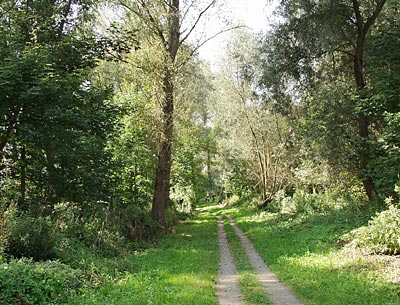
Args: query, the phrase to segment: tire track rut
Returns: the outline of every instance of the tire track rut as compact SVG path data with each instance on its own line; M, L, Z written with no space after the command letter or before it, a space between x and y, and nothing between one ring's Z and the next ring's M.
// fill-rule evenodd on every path
M237 226L231 216L227 215L228 221L239 238L249 260L259 281L263 286L268 299L275 305L304 305L294 294L290 288L281 281L273 274L248 238ZM223 219L217 215L218 233L218 240L220 252L220 261L217 285L217 294L219 305L245 305L244 298L240 291L237 271L225 232Z

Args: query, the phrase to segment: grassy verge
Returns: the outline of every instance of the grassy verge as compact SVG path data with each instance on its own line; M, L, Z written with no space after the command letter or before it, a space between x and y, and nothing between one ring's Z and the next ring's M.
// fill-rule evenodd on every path
M70 304L101 305L110 305L114 304L123 305L133 305L158 304L163 305L174 304L205 304L209 305L217 304L214 284L216 280L218 268L218 249L215 219L201 213L197 219L177 226L176 234L169 235L162 239L159 246L143 252L125 256L124 264L131 266L128 270L117 275L109 268L101 276L109 278L101 286L94 290L86 288L81 295L73 300Z
M268 299L264 291L263 286L259 282L254 272L252 267L249 262L244 249L242 246L238 237L235 233L233 229L230 224L225 224L225 229L227 237L237 269L240 288L241 292L245 298L245 304L248 305L267 304L271 304Z
M225 212L231 214L240 228L244 231L266 261L274 273L293 288L306 304L331 305L354 305L358 304L383 305L391 305L400 304L400 290L398 268L394 269L394 260L376 256L368 256L356 251L344 250L338 242L343 234L364 224L369 217L366 212L342 209L315 215L303 214L281 216L273 213L241 211L234 209L230 209Z

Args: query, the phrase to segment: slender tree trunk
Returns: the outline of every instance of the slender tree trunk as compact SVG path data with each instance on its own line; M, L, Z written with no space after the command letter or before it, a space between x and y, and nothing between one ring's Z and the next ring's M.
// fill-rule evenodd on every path
M370 156L369 158L367 143L369 139L369 122L367 117L360 113L357 119L358 127L358 134L361 139L361 149L359 155L359 166L361 173L361 177L364 188L369 200L373 200L376 196L375 185L374 187L373 177L369 174L367 174L369 168L370 160ZM355 52L354 61L354 75L358 90L364 89L366 85L365 83L363 67L363 47L365 43L365 39L359 37L356 48ZM359 35L363 35L362 33Z
M21 161L20 170L20 193L21 193L19 201L20 208L26 210L26 173L27 161L26 148L22 146L21 150L20 163Z
M211 170L211 152L209 147L208 146L206 151L207 155L207 173L208 187L210 191L213 187L212 175Z
M9 139L14 131L15 124L17 123L19 116L22 111L22 110L23 109L12 112L9 119L8 118L8 123L3 137L0 142L0 157L2 153L9 140Z
M55 194L55 185L56 181L55 172L55 164L54 155L52 150L51 147L47 146L45 148L45 153L47 161L47 173L46 171L47 179L47 183L46 190L45 199L47 203L50 203Z

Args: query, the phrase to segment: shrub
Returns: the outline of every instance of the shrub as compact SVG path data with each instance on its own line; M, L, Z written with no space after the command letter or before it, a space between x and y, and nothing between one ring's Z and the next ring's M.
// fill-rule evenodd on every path
M14 222L16 215L17 210L15 204L11 204L10 206L5 206L7 205L4 204L0 205L0 254L4 253L6 246L7 248L8 243L10 224Z
M368 226L358 228L352 232L353 240L350 245L367 249L370 253L391 254L395 255L400 253L400 209L394 205L390 205L388 210L378 213L369 222Z
M276 213L289 214L295 213L296 211L296 203L292 196L287 196L284 190L279 190L273 197L272 201L271 202L267 207L268 211Z
M123 211L121 218L123 227L121 228L123 235L127 240L132 241L138 241L151 240L159 233L160 229L158 224L152 218L150 212L146 209L140 207L136 207L132 205L126 207ZM170 223L167 224L170 225Z
M8 263L0 264L0 304L6 304L13 305L21 304L30 305L39 304L43 305L52 304L65 304L69 298L77 293L79 288L83 287L84 277L80 272L68 266L56 261L51 261L36 263L29 259L22 259L18 260L12 260Z
M327 192L322 194L314 193L308 193L303 191L299 191L295 192L292 196L287 196L283 190L279 190L273 197L272 202L268 205L267 209L272 212L275 212L285 214L294 214L298 213L310 215L317 213L325 213L337 209L343 208L347 205L350 200L355 203L355 199L344 199L333 195Z
M42 217L35 218L24 215L19 216L14 218L8 227L7 243L5 251L8 255L19 258L24 257L32 258L37 261L52 258L54 258L55 253L54 248L56 240L55 235L54 227L50 219Z

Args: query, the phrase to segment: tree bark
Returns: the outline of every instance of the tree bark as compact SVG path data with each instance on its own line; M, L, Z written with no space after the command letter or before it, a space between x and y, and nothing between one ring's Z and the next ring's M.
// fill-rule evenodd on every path
M55 174L56 170L55 169L55 163L53 151L51 147L46 145L45 150L45 154L47 162L47 171L46 169L47 181L45 199L47 203L51 203L52 199L54 198L55 192L56 175Z
M198 16L194 23L185 36L181 40L181 34L186 31L181 31L181 19L180 0L165 0L157 2L154 6L160 5L164 12L167 20L160 20L156 18L160 11L154 12L153 7L150 1L139 0L135 1L133 6L128 5L125 1L120 0L119 3L124 7L128 9L145 23L148 27L153 37L160 41L165 53L165 62L162 73L163 77L163 81L162 124L162 138L160 142L160 149L158 153L158 162L156 171L155 184L152 206L152 216L154 220L158 222L164 228L166 223L165 216L165 211L168 206L170 187L170 182L172 159L173 129L174 107L175 79L175 75L183 64L178 65L176 59L180 47L185 41L197 25L199 21L208 9L214 4L215 0L210 1L210 3ZM182 19L187 14L184 13ZM193 5L189 5L188 9Z
M165 213L169 202L170 182L172 159L173 126L174 106L174 76L175 71L170 71L175 64L176 58L180 43L180 15L179 0L171 0L169 6L168 21L169 29L169 38L166 47L167 58L165 60L163 86L164 100L162 110L163 126L161 143L158 159L158 163L156 172L155 187L152 208L152 217L159 223L161 227L166 227Z
M164 81L164 88L163 88L165 96L163 111L163 133L160 150L158 156L158 163L156 172L155 187L152 208L152 218L159 223L161 227L166 227L165 211L168 207L170 188L170 180L172 160L172 148L173 126L174 98L174 86L169 72L165 74Z
M362 90L365 88L366 84L364 72L364 46L365 48L367 34L371 27L375 22L383 8L383 7L387 0L381 0L376 3L375 9L371 16L364 22L360 7L358 0L352 0L354 13L356 18L357 36L354 52L354 77L358 90ZM373 178L368 172L370 161L367 144L369 137L369 121L366 115L360 114L357 119L358 127L358 134L361 139L361 150L359 154L359 165L361 173L361 176L364 188L369 200L373 200L377 196Z
M26 148L22 146L21 150L20 163L21 161L20 170L20 193L21 193L19 201L19 205L21 209L26 210L27 210L26 203L26 173L27 161Z
M369 139L369 122L367 117L360 113L357 119L358 127L358 134L361 139L361 147L359 155L359 165L362 182L367 196L370 201L375 199L376 195L376 192L373 180L373 177L369 174L367 174L370 162L368 151L367 143ZM365 40L365 34L362 28L361 30L358 31L358 35L357 42L354 55L354 75L358 90L364 89L366 85L365 81L364 72L363 60Z
M0 142L0 156L1 156L3 151L9 140L14 130L15 124L17 123L18 119L19 116L22 111L22 109L11 113L10 117L8 121L7 127L5 131L4 135Z

